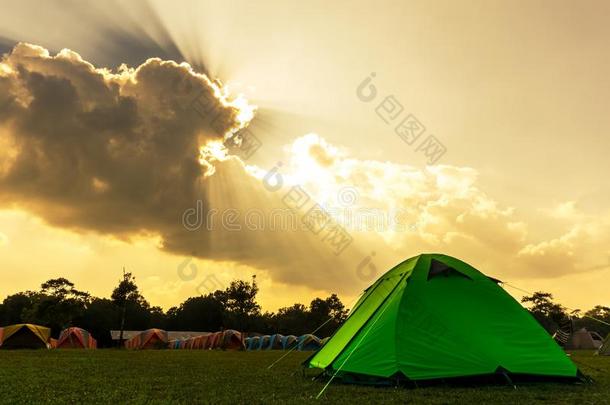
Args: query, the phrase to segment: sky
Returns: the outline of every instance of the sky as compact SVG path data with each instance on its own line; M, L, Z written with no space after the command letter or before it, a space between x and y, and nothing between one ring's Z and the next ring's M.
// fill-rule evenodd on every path
M337 292L349 308L360 292L392 266L423 251L453 254L489 275L529 291L547 291L568 308L588 309L597 304L610 305L607 281L610 276L610 183L607 179L610 119L604 108L610 91L607 2L527 1L473 1L468 8L451 1L371 2L180 2L142 1L91 1L5 2L0 19L0 199L0 296L35 288L51 277L65 277L93 295L108 296L125 268L134 273L142 292L151 304L169 308L189 297L226 287L232 279L257 277L263 309L271 310ZM523 293L506 287L517 298Z

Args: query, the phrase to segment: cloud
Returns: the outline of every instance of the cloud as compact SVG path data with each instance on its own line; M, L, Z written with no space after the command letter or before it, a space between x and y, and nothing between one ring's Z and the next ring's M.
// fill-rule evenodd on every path
M199 148L210 141L221 140L245 124L237 119L239 111L206 76L195 73L188 65L154 59L150 59L136 68L123 67L116 73L103 69L97 69L74 52L65 50L52 57L46 49L28 44L19 44L0 62L0 114L2 157L0 184L2 205L16 204L35 212L56 226L110 233L123 237L142 232L158 233L178 222L178 213L189 207L199 194L198 188L205 174L206 166L200 164Z
M252 118L252 108L243 99L231 100L217 83L191 69L189 65L152 58L134 69L123 65L118 71L96 68L75 52L64 50L53 56L44 48L20 43L0 62L0 206L27 209L57 227L109 235L126 241L145 234L159 240L159 248L170 253L247 265L268 275L274 282L342 292L365 286L397 262L422 252L442 252L460 257L496 277L552 277L594 270L596 258L583 262L582 257L593 257L607 239L610 221L581 214L572 202L547 212L550 221L568 221L565 234L540 241L529 239L528 226L511 207L503 207L479 187L476 169L443 165L420 168L389 162L354 159L345 148L333 145L314 133L293 140L274 169L248 165L222 148L223 139L231 137ZM295 204L295 190L300 191L303 204ZM322 214L323 224L312 221L314 213ZM369 270L365 277L361 272L364 262Z

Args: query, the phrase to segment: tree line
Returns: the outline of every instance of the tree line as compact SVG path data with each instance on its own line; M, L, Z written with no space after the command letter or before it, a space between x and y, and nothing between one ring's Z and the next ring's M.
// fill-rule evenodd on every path
M65 278L51 279L42 284L39 290L20 292L6 297L0 305L0 326L19 323L31 323L50 327L55 338L65 327L76 326L88 330L98 341L99 347L111 347L113 344L109 330L120 330L122 325L125 330L141 330L155 328L178 331L214 331L229 329L267 334L279 333L299 335L312 332L323 325L315 334L323 337L330 336L347 317L347 310L337 295L333 294L326 298L315 298L308 306L298 303L288 307L281 308L276 312L263 312L256 299L259 290L254 278L249 282L235 279L226 289L187 299L179 305L171 308L165 312L159 306L151 306L139 290L134 276L127 272L112 292L110 298L95 297L88 293L77 289L74 284Z
M536 292L529 296L524 296L521 301L528 309L537 321L552 335L563 325L570 322L574 330L585 328L590 331L594 331L598 333L603 337L607 336L610 332L610 307L598 305L591 309L583 312L579 309L572 310L554 302L552 294L545 292Z
M307 305L297 303L291 306L281 308L276 312L263 312L257 301L258 287L253 277L251 282L235 279L226 289L203 295L188 298L179 305L171 308L165 312L159 307L150 305L141 293L132 274L126 272L108 298L95 297L87 292L76 289L74 284L65 278L51 279L42 284L39 290L20 292L6 297L0 305L0 326L19 323L32 323L50 327L54 336L67 327L76 326L86 329L97 339L100 347L109 347L113 345L109 330L142 330L155 327L175 331L214 331L229 329L267 334L279 333L299 335L316 331L316 335L323 337L330 336L346 318L348 311L337 295L333 294L324 299L316 298ZM521 301L540 324L552 335L568 320L575 329L584 327L605 337L610 331L610 307L598 305L588 311L570 310L554 302L551 293L537 292L529 296L524 296Z

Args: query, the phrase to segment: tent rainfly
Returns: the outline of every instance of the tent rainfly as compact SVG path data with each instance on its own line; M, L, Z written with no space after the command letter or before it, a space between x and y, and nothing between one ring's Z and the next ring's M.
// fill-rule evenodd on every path
M290 350L295 349L298 342L298 340L297 336L293 335L287 335L289 336L284 336L284 338L282 342L283 348L285 350Z
M0 329L0 349L26 349L49 348L51 330L45 327L31 324L15 324Z
M565 349L572 350L578 349L583 350L595 350L599 349L602 345L603 339L600 335L593 331L589 331L585 328L581 328L573 333L568 340L565 346Z
M298 337L298 345L297 347L299 351L311 351L318 350L321 346L321 342L319 338L314 335L310 334L306 334Z
M238 331L229 329L223 331L219 342L217 347L223 350L246 350L243 334Z
M125 346L129 349L163 349L168 347L168 334L166 331L159 329L148 329L134 336L130 339L125 342Z
M399 381L416 381L468 377L515 378L528 377L576 380L581 376L577 368L567 355L527 311L493 280L469 265L455 258L440 254L423 254L404 261L383 275L363 293L348 318L321 349L304 362L306 367L323 369L328 374L347 381L378 384Z
M247 350L254 350L258 349L259 345L260 345L261 337L259 336L252 336L251 338L250 336L247 346Z
M97 341L91 336L89 332L83 329L76 327L72 327L66 329L61 332L56 344L55 348L62 349L74 348L85 349L97 349Z
M269 345L265 348L268 350L282 350L284 349L283 344L284 340L284 336L280 334L274 334L270 336L270 340Z

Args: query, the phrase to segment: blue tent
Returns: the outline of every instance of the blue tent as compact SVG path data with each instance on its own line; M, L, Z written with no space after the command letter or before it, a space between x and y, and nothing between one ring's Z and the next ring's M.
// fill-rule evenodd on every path
M258 336L254 336L247 339L250 339L246 345L247 350L255 350L259 348L260 342L260 337Z
M297 342L298 342L298 338L294 335L288 335L283 337L282 342L282 346L284 350L289 350L295 348L296 348Z
M283 344L284 336L280 334L273 334L275 335L271 335L269 345L265 348L268 350L282 350L284 349Z
M258 350L264 350L268 349L270 344L271 338L269 335L265 335L260 337L260 341L259 343Z
M319 338L314 335L310 334L306 334L298 337L298 350L303 351L313 351L318 350L321 346Z

